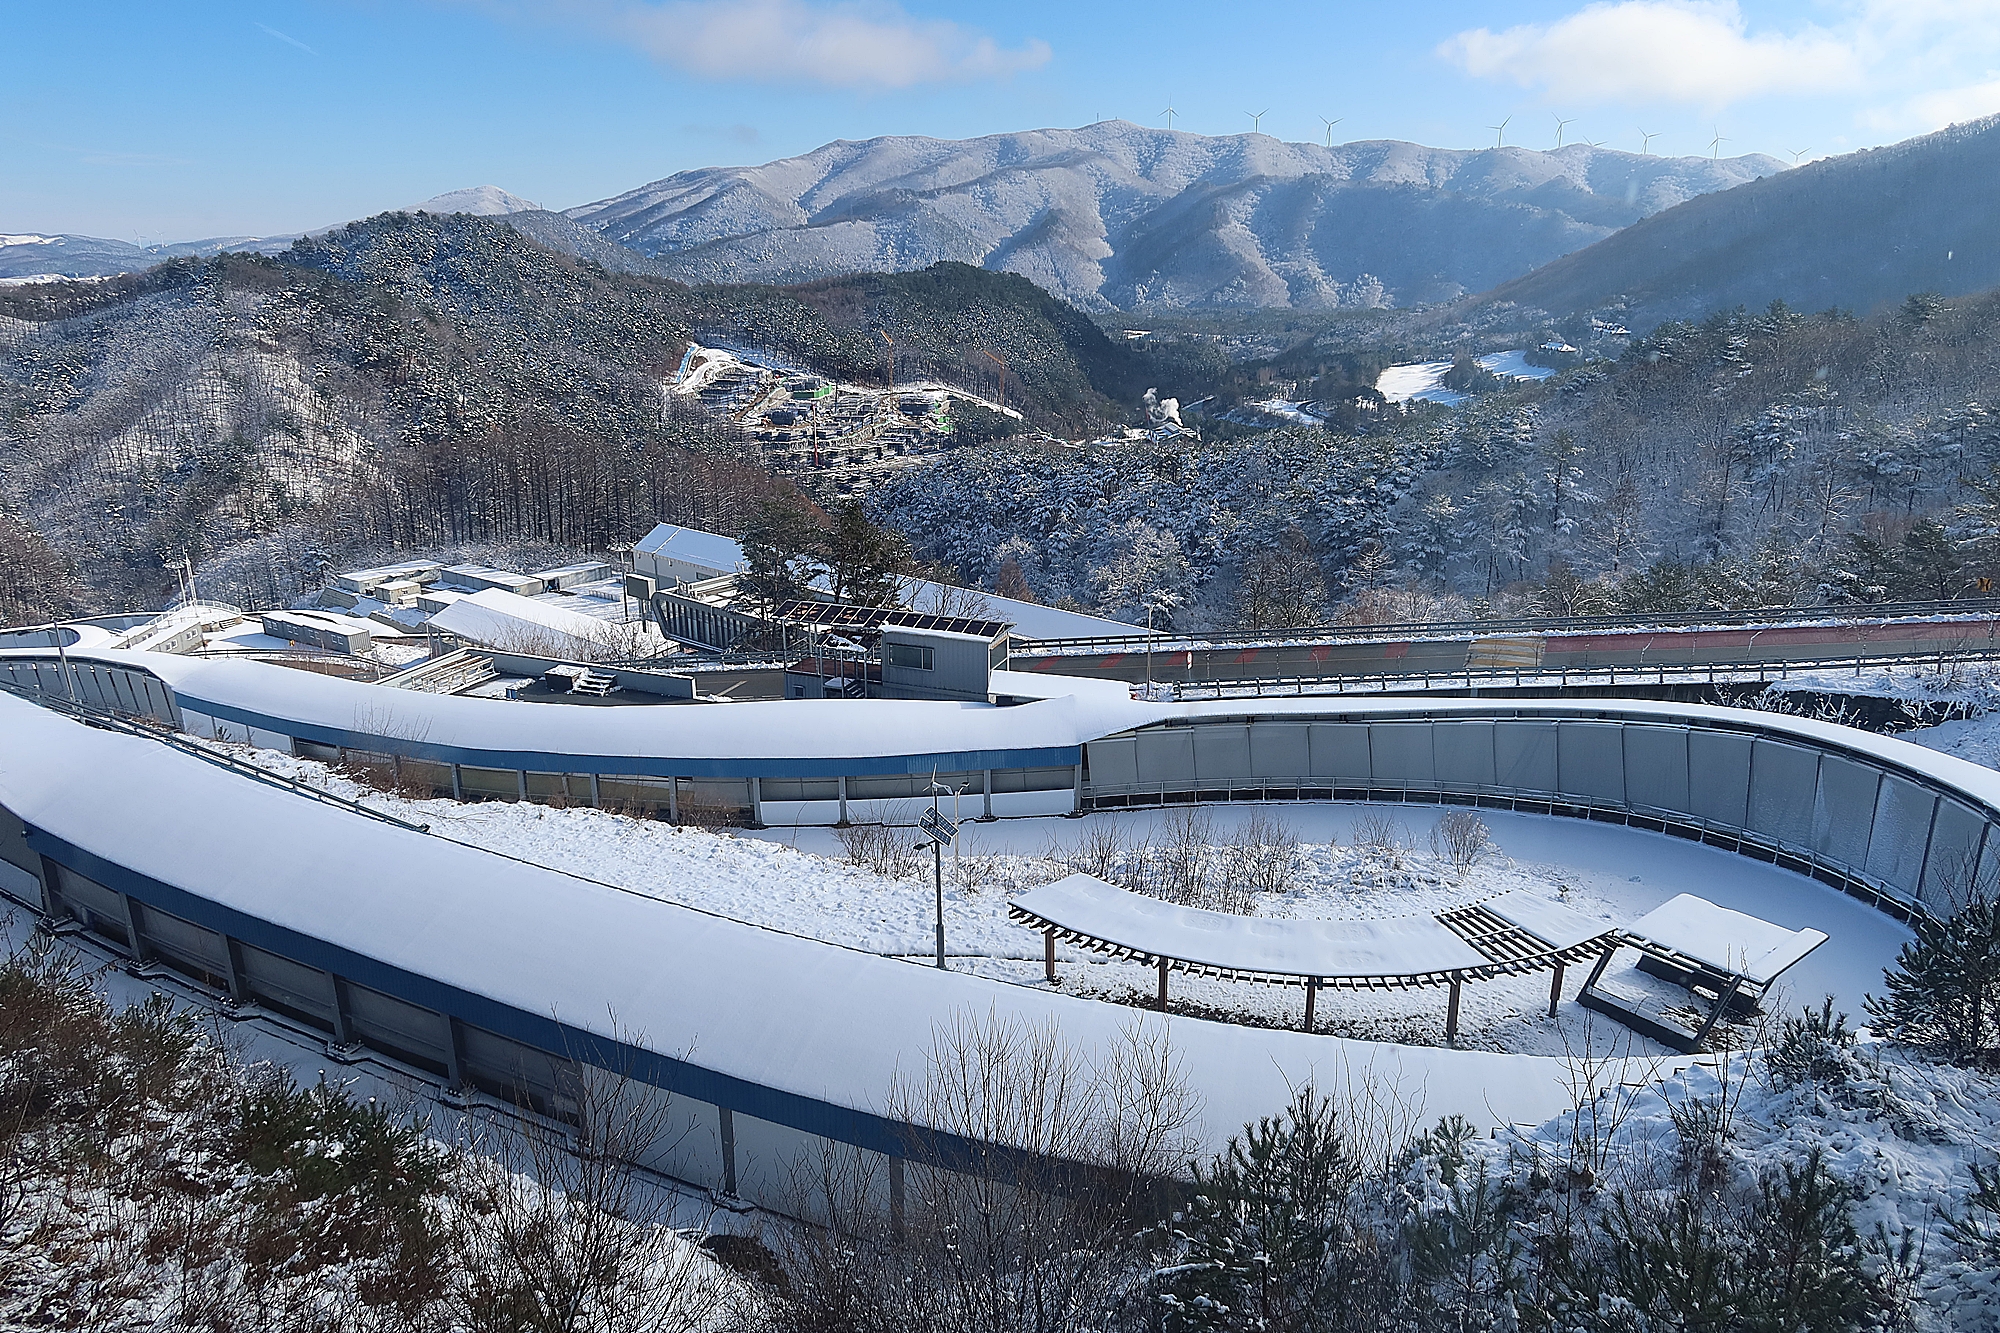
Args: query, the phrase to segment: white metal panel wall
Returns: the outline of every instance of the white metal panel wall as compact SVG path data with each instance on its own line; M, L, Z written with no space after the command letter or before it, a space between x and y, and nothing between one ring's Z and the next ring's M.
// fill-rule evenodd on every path
M1745 736L1697 729L1689 731L1688 743L1690 814L1732 828L1745 828L1750 771L1751 739Z
M1199 784L1212 785L1250 778L1254 775L1248 726L1240 723L1212 723L1193 727L1195 770Z
M1249 727L1250 759L1253 773L1261 778L1283 782L1304 782L1311 774L1309 732L1306 724L1259 721Z
M1139 783L1150 785L1158 784L1172 789L1193 788L1195 780L1195 760L1192 728L1167 728L1139 732L1137 736L1137 769Z
M1865 869L1867 874L1913 899L1917 896L1937 800L1934 794L1901 777L1887 773L1880 779Z
M1619 724L1602 722L1566 722L1558 727L1558 774L1563 794L1573 797L1622 805L1625 799L1625 758Z
M1365 787L1369 785L1372 771L1367 725L1357 723L1315 723L1310 725L1311 771L1313 777L1337 787Z
M248 944L238 946L244 974L253 994L293 1010L310 1015L331 1026L333 1021L331 981L327 974Z
M1439 783L1447 787L1484 789L1493 785L1495 773L1493 723L1489 721L1440 721L1432 725L1436 772Z
M885 1215L889 1207L889 1175L886 1157L738 1112L732 1118L738 1196L785 1213L815 1221L828 1221L826 1183L829 1175L845 1185L836 1189L836 1195L854 1191Z
M1556 724L1552 721L1532 720L1509 720L1494 723L1495 776L1499 786L1525 792L1552 795L1558 792Z
M372 1044L445 1065L449 1064L449 1037L445 1018L439 1014L352 981L344 982L348 1017L353 1030L360 1038Z
M1803 847L1811 844L1819 751L1760 738L1756 739L1752 757L1748 828L1792 846Z
M198 925L155 908L142 906L139 913L141 933L147 943L170 958L178 960L212 976L227 977L229 968L227 946L223 936Z
M1090 783L1095 789L1121 789L1138 783L1138 742L1132 735L1122 735L1089 742L1086 748Z
M1633 807L1678 815L1689 814L1688 733L1680 727L1627 724L1623 729L1623 738L1627 799Z
M1813 847L1820 855L1839 864L1858 869L1866 865L1881 775L1876 769L1836 755L1824 754L1820 758L1818 788L1814 813Z
M1937 808L1919 896L1924 905L1941 914L1949 914L1964 904L1967 894L1975 885L1985 821L1977 812L1950 798L1941 798Z
M1368 724L1374 785L1387 788L1397 787L1425 789L1436 787L1436 779L1431 722L1390 722Z

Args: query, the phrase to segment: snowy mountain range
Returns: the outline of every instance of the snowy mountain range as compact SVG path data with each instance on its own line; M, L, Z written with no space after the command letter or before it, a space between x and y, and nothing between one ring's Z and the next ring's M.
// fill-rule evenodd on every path
M126 241L70 234L0 233L0 281L53 277L99 277L140 270L175 258L235 252L279 253L302 235L320 235L331 227L307 233L293 233L267 237L235 236L144 246ZM481 216L499 216L539 210L541 206L490 184L447 192L400 210L405 212L466 213Z
M799 282L852 272L909 270L950 259L1016 272L1083 309L1195 306L1383 306L1447 300L1497 285L1690 198L1780 172L1784 165L1762 154L1729 159L1661 158L1574 144L1548 153L1516 147L1454 151L1395 141L1367 141L1324 147L1254 134L1212 137L1110 121L1079 128L1004 134L960 141L908 136L834 142L801 156L755 166L690 170L566 213L607 238L659 260L667 274L689 282Z

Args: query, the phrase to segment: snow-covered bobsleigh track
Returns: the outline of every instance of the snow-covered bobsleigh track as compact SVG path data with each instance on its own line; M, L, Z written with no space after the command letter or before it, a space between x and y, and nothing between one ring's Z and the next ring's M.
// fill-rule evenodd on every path
M219 994L468 1088L563 1113L570 1062L601 1065L669 1094L683 1126L658 1168L778 1208L791 1202L792 1164L834 1150L878 1158L885 1191L898 1159L926 1129L887 1114L889 1089L917 1074L939 1024L958 1017L1053 1022L1081 1053L1110 1049L1134 1023L1163 1024L1201 1105L1200 1137L1212 1146L1308 1081L1391 1083L1430 1117L1455 1112L1483 1124L1536 1122L1568 1108L1562 1062L1544 1057L1391 1045L1166 1017L885 959L634 896L303 798L141 735L92 726L0 693L0 890ZM2000 774L1905 743L1789 716L1644 701L1323 700L1147 705L1095 691L1013 708L866 701L786 702L686 708L590 709L418 695L261 664L84 651L64 669L46 655L0 655L0 679L20 689L266 746L390 756L420 783L474 795L465 770L508 794L590 799L615 782L652 795L661 814L695 794L771 823L880 815L895 783L928 785L932 771L978 777L996 815L1235 800L1354 799L1490 805L1621 823L1701 840L1814 876L1898 919L1945 908L1975 880L2000 874Z

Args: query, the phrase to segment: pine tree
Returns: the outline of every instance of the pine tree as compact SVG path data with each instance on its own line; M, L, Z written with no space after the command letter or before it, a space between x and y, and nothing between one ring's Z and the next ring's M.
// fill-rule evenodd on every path
M1355 1195L1364 1174L1332 1100L1302 1089L1284 1114L1247 1127L1206 1170L1197 1165L1193 1193L1176 1236L1184 1251L1181 1261L1162 1272L1164 1326L1170 1330L1261 1330L1270 1333L1301 1333L1378 1327L1390 1287L1373 1235L1355 1216Z
M858 501L849 500L835 512L833 526L823 537L823 553L831 581L834 600L846 604L875 607L899 605L900 577L909 571L912 556L906 539L871 522Z
M1881 1022L1885 1034L1955 1063L1976 1063L1993 1053L2000 1024L2000 906L1990 895L1978 893L1949 919L1922 918L1914 926L1916 938L1903 946L1886 978L1888 996L1867 998L1867 1011Z
M739 577L739 587L746 596L769 605L807 596L811 583L823 569L820 557L822 531L813 512L797 501L773 500L764 502L740 540L748 569Z

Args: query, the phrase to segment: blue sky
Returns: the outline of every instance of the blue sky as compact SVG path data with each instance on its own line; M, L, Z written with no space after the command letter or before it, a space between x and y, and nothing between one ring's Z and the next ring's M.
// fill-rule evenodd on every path
M1159 125L1171 100L1179 129L1243 133L1260 110L1264 133L1320 142L1332 117L1336 139L1398 138L1445 146L1482 146L1506 116L1508 143L1553 147L1560 114L1568 136L1638 151L1644 127L1655 153L1706 153L1719 130L1723 151L1818 156L1891 141L2000 109L2000 0L1606 0L1600 3L1116 3L764 0L208 0L68 6L1 0L12 56L0 93L0 231L68 231L149 241L295 231L418 201L448 189L491 182L557 209L607 196L682 169L780 158L833 139L909 133L957 137L1114 117Z

